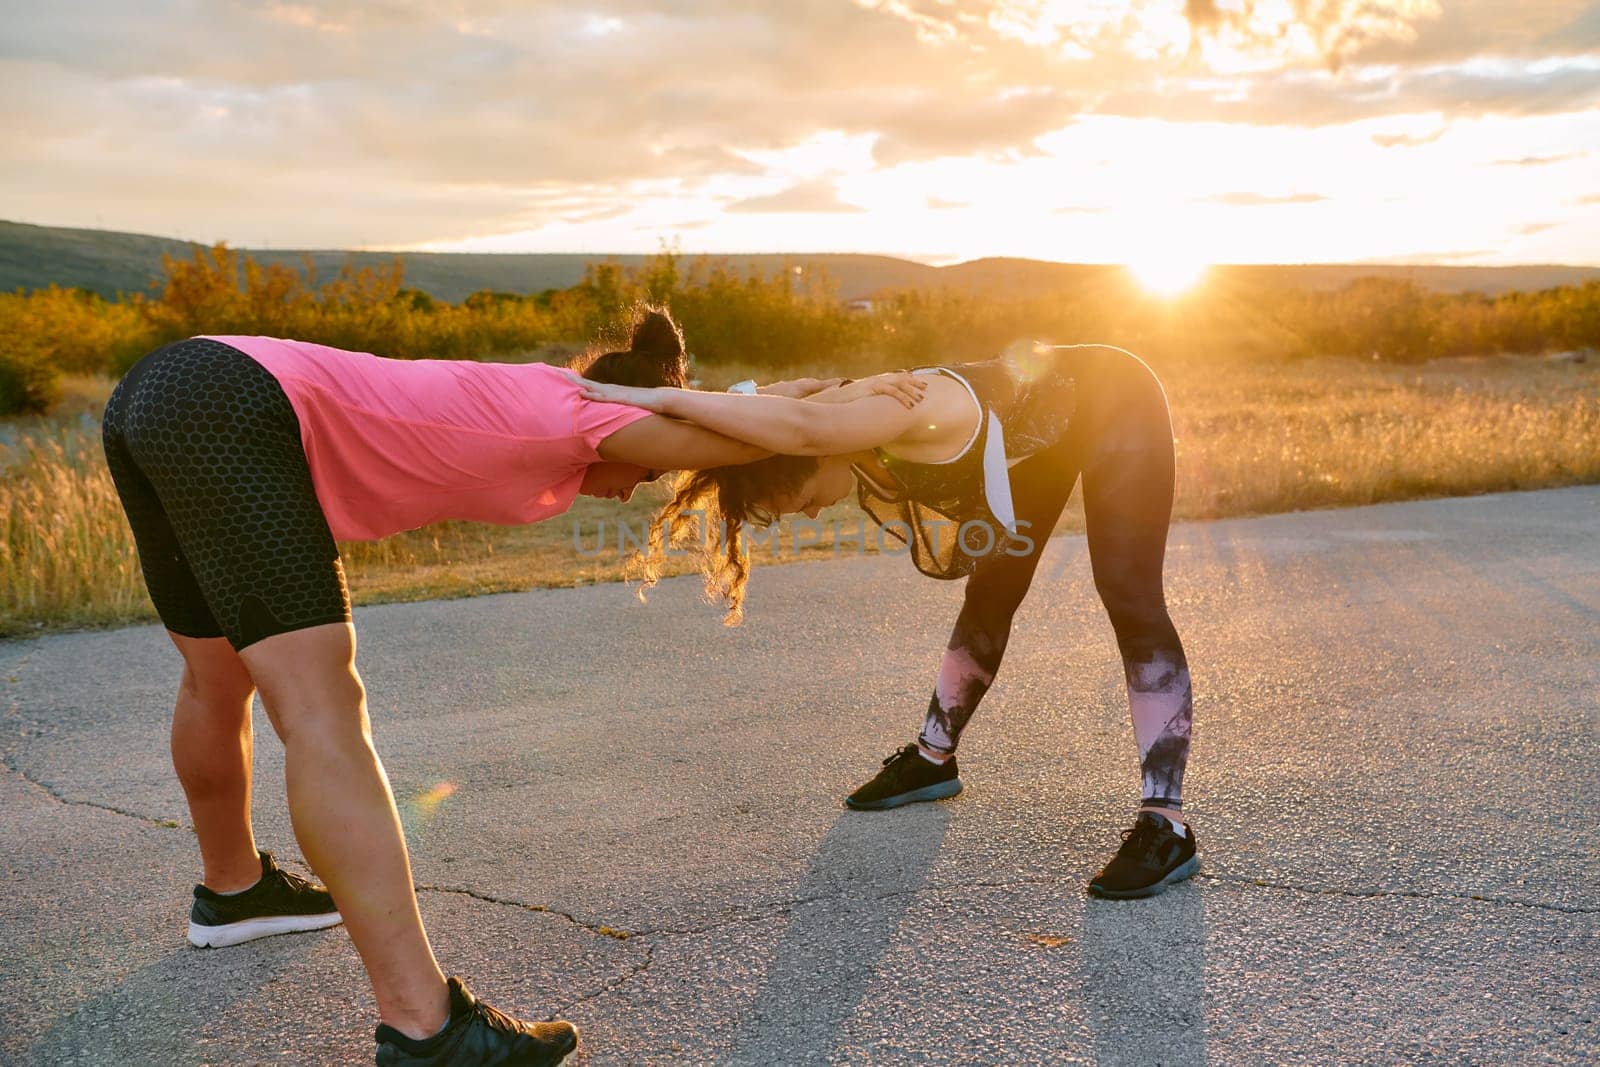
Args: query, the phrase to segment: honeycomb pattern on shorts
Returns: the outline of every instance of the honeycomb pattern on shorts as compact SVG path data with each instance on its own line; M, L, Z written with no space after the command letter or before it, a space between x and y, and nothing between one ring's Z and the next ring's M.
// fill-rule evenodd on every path
M189 636L226 636L236 649L275 634L350 618L348 595L337 550L314 491L293 407L271 373L247 355L221 342L192 338L155 351L133 368L108 401L104 425L107 459L133 529L153 601L168 628Z

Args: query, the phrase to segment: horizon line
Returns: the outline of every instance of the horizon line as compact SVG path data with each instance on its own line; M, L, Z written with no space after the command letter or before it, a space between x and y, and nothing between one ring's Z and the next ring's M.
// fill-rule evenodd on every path
M226 239L202 241L195 238L133 230L30 222L11 218L0 218L3 224L174 241L199 247L213 247L219 244L243 252L366 254L370 255L515 257L520 256L555 256L600 259L653 256L668 252L686 259L753 256L881 258L913 263L937 270L991 260L1008 260L1039 264L1092 267L1128 267L1126 261L1053 259L1021 255L993 254L964 257L952 254L875 251L803 251L789 250L689 251L678 249L587 251L570 250L512 251L443 251L423 248L361 245L341 247L276 247L269 245L234 244ZM1463 253L1433 253L1423 253L1341 260L1214 261L1206 264L1207 268L1264 267L1426 267L1473 270L1500 270L1538 268L1600 269L1600 262L1529 262L1476 264L1451 262L1449 257L1460 257Z

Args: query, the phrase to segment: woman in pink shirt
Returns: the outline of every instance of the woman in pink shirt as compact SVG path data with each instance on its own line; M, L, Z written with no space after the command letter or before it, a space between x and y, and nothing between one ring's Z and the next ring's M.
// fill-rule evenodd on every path
M336 539L375 539L447 518L504 523L537 522L564 512L579 494L627 500L638 483L671 469L696 469L748 462L766 455L760 448L639 408L584 399L581 384L551 365L392 360L295 341L232 336L191 338L157 350L132 368L110 398L103 423L105 454L133 532L152 601L185 663L172 729L172 752L201 848L205 880L195 887L189 935L196 946L224 946L272 934L345 924L372 980L380 1013L379 1064L556 1063L577 1045L576 1029L564 1022L524 1024L476 1001L458 979L446 980L435 961L418 913L405 843L388 783L371 742L364 689L354 665L355 637ZM291 821L305 856L328 890L284 871L255 846L250 820L252 695L257 691L284 746ZM590 380L632 386L684 386L687 369L681 334L666 314L649 310L635 328L629 349L603 354L583 370ZM861 394L910 390L892 378L858 386ZM832 383L806 381L775 388L802 397Z

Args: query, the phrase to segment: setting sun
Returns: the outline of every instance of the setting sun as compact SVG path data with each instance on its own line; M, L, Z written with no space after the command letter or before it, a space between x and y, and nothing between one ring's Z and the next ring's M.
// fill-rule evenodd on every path
M1126 267L1143 287L1161 296L1174 297L1191 288L1201 280L1211 265L1201 259L1173 253L1150 256L1127 263Z

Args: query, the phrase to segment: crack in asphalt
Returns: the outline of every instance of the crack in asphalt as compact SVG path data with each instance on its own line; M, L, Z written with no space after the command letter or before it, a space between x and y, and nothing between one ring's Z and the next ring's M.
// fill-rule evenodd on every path
M701 936L729 926L763 922L789 915L793 909L816 903L856 900L890 900L923 893L968 892L976 889L1009 888L1060 881L1052 876L999 881L928 885L856 897L845 893L820 893L762 904L747 913L699 926L626 929L592 921L548 905L502 897L461 886L418 884L415 891L467 897L487 904L558 917L592 934L623 942L659 936ZM1382 899L1461 900L1568 915L1600 914L1599 908L1470 893L1398 889L1359 889L1304 885L1201 870L1194 877L1232 886L1357 899ZM14 761L18 750L30 735L23 733L5 750L0 762L21 781L63 806L86 807L131 819L145 825L171 829L182 828L182 823L109 804L66 796L50 784L31 776ZM653 944L643 941L644 959L624 974L560 1008L558 1013L612 992L644 972L654 961ZM5 712L8 719L19 720L19 703L14 696Z
M548 1018L553 1021L570 1011L575 1007L614 992L621 987L639 976L654 963L654 946L647 942L642 945L644 956L642 961L624 973L610 981L603 983L596 989L557 1008Z
M16 757L24 742L41 734L28 734L30 726L36 730L39 724L26 722L20 714L20 701L12 695L5 712L5 718L15 723L19 729L17 736L0 757L0 763L21 781L63 805L87 807L116 814L139 821L145 824L165 828L181 828L182 824L174 820L155 817L110 805L66 796L48 783L32 777L16 763ZM27 657L11 667L11 674L4 680L11 685L15 685Z
M1292 883L1248 878L1241 876L1199 871L1195 877L1235 885L1303 893L1365 899L1400 898L1442 900L1462 900L1575 915L1600 914L1600 907L1589 907L1551 903L1462 892L1436 892L1420 890L1390 889L1352 889L1298 885Z
M426 892L466 896L483 902L535 913L549 914L564 919L573 925L597 935L625 941L633 937L646 936L646 931L630 931L584 920L573 914L542 904L536 904L511 898L495 896L465 887L419 884L414 887L418 893Z
M636 978L654 963L654 946L643 938L650 936L643 932L623 930L603 924L588 922L571 913L547 906L484 893L464 887L417 884L415 888L416 892L463 896L481 902L531 913L551 915L565 920L580 929L621 942L640 939L643 956L641 961L614 978L600 984L597 988L558 1007L547 1019L555 1020L573 1008L610 993Z
M864 900L889 900L920 893L1015 887L1056 882L1058 878L1048 877L988 882L931 885L857 897L841 893L818 894L763 904L756 911L705 925L690 927L656 927L631 930L590 921L548 905L501 897L460 886L416 885L416 891L466 896L486 903L556 916L595 935L623 941L660 935L687 936L703 935L728 926L761 922L786 915L794 908L825 901ZM1358 899L1387 899L1461 900L1570 915L1600 914L1600 908L1471 893L1397 889L1369 889L1311 886L1201 870L1194 877L1237 886ZM6 751L0 763L20 780L59 804L89 808L120 815L145 825L169 829L185 828L178 820L162 818L100 802L66 796L46 782L34 778L14 763L16 745Z
M57 802L67 806L86 807L123 816L147 825L170 829L182 829L184 824L176 820L155 817L108 804L66 796L47 783L34 778L15 764L12 753L7 751L3 761L5 768L22 781Z

